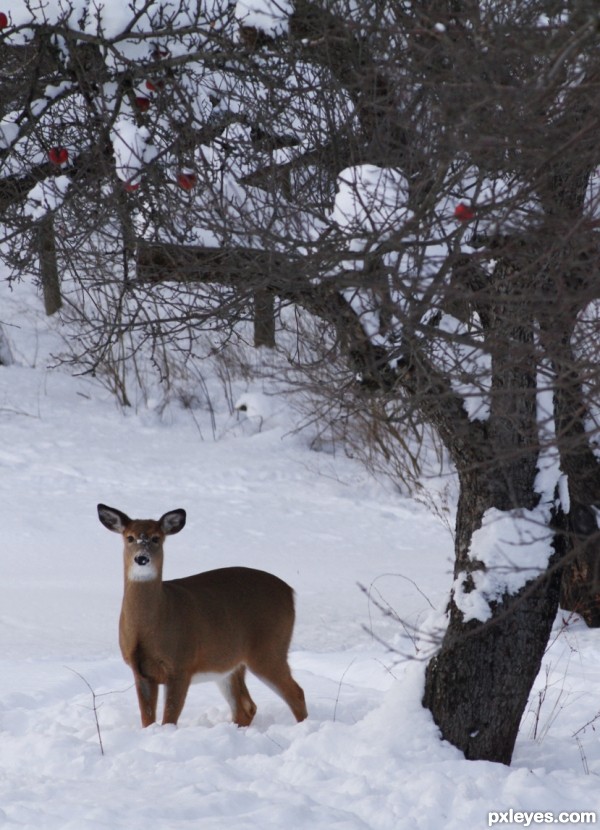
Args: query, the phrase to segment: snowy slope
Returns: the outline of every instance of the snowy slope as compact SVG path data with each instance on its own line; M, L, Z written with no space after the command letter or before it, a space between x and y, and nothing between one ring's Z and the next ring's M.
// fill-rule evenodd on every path
M46 830L221 828L310 828L314 830L430 830L485 827L493 810L564 811L599 809L600 747L591 723L600 709L600 632L587 631L575 618L559 622L521 732L512 768L467 761L441 738L420 700L429 635L441 621L452 572L452 540L447 529L421 505L399 496L348 458L312 452L306 435L289 433L289 424L266 419L260 430L244 429L223 405L217 411L218 441L200 413L171 410L167 419L148 409L124 414L96 381L45 369L58 338L26 284L11 292L1 283L0 317L18 363L0 369L0 505L3 597L0 607L0 826ZM120 541L96 520L96 503L101 501L139 517L156 517L177 506L188 510L188 526L166 546L166 577L234 563L262 568L284 577L297 591L297 622L291 655L292 670L306 693L310 719L297 726L285 704L258 681L249 686L260 710L251 728L237 729L229 723L229 708L213 684L193 685L178 727L141 729L130 672L120 658L116 633L122 586ZM401 617L405 626L377 611L356 585L360 582ZM405 658L384 648L390 642ZM413 625L423 631L416 641Z

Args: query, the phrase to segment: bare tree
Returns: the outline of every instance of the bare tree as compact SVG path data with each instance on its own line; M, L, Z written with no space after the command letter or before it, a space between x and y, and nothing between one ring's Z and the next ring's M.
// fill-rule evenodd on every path
M192 350L199 331L228 332L258 312L264 340L273 342L272 313L288 307L313 322L322 347L317 359L335 361L338 391L353 390L353 407L372 400L388 441L397 438L401 421L425 423L438 434L456 470L460 487L456 525L456 561L446 636L427 670L424 701L446 737L469 757L509 762L527 697L537 674L562 591L563 604L580 612L590 625L600 625L597 510L600 506L600 476L596 450L598 301L599 91L598 10L591 0L372 2L263 0L259 5L182 2L167 7L150 0L133 4L130 23L112 29L101 8L77 17L75 10L14 22L2 35L5 59L17 61L15 85L4 108L0 197L5 231L2 253L17 271L37 261L43 276L50 216L64 316L80 318L84 368L97 371L110 350L130 336L123 358L144 347Z

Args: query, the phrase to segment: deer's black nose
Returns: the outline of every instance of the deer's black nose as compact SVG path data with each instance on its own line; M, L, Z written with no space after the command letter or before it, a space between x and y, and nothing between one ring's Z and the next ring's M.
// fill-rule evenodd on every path
M138 565L143 566L148 564L150 560L148 556L142 554L135 557L134 556L134 560Z

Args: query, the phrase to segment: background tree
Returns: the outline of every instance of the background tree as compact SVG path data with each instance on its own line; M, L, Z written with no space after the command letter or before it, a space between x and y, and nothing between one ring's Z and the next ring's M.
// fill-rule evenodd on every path
M47 295L52 275L62 275L63 318L79 325L82 368L97 372L115 352L124 359L146 348L159 369L166 349L193 355L200 331L226 335L259 313L257 342L273 343L272 312L300 338L298 369L335 366L336 396L379 418L378 434L395 441L401 421L427 424L438 434L458 475L456 559L447 633L427 672L424 700L445 736L470 757L510 762L519 722L542 658L562 588L563 602L594 625L600 624L600 592L597 574L599 475L596 453L598 187L599 15L591 0L352 2L171 3L135 2L118 16L86 4L11 13L3 31L3 60L13 62L15 81L3 100L0 146L4 165L0 193L5 232L1 252L16 274L36 263ZM301 338L311 329L320 352Z

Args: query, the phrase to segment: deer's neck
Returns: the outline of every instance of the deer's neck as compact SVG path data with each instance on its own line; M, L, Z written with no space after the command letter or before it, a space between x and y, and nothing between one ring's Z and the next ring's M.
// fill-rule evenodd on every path
M163 603L163 592L162 579L158 578L150 580L132 580L126 579L122 607L122 616L127 619L128 623L142 628L155 621L161 615Z

